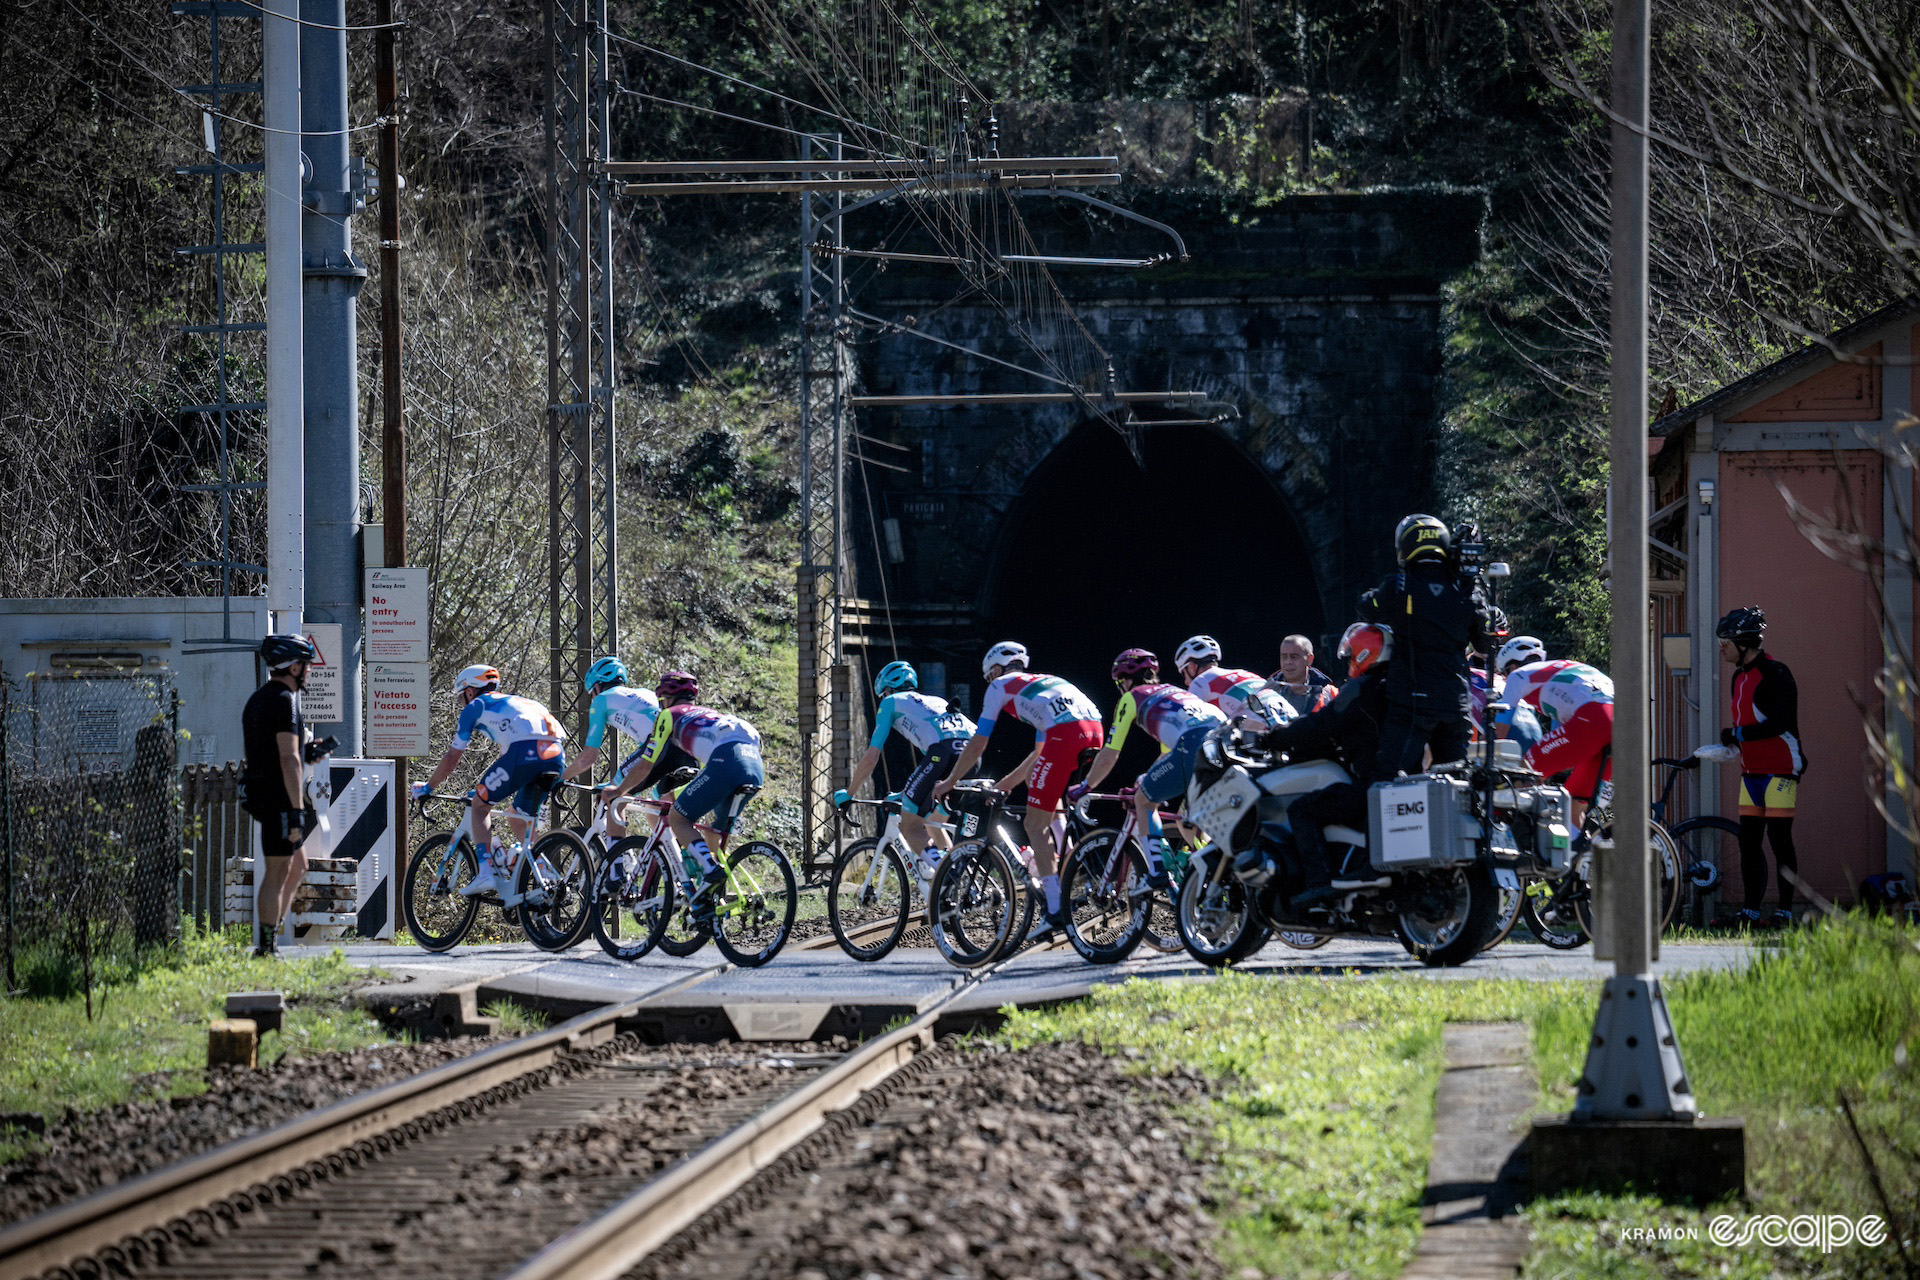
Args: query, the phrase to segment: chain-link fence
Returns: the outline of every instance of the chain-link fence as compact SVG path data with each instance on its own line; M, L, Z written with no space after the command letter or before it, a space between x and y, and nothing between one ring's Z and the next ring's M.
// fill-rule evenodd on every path
M182 909L183 828L177 752L178 697L165 674L81 670L0 681L0 856L4 857L5 962L8 988L78 985L89 994L104 962L177 937Z

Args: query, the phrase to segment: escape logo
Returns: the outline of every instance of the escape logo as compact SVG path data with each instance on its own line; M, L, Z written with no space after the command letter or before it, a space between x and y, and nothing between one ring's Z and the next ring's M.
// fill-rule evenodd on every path
M1876 1248L1887 1241L1887 1225L1879 1216L1867 1215L1856 1219L1841 1215L1799 1215L1789 1218L1779 1215L1754 1215L1742 1220L1729 1216L1715 1217L1708 1225L1708 1238L1712 1243L1729 1248L1759 1244L1772 1247L1790 1246L1819 1249L1826 1252L1853 1244Z

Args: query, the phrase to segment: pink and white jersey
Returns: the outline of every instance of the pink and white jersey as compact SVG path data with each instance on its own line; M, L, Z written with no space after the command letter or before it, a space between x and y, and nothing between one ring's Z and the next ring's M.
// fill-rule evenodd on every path
M1532 663L1516 669L1507 675L1502 697L1509 707L1525 703L1539 709L1556 725L1567 723L1579 708L1595 702L1611 705L1614 700L1614 687L1610 677L1589 665L1570 660L1555 660Z
M1090 699L1073 685L1058 677L1016 670L993 681L985 689L976 733L989 736L1002 711L1010 708L1017 717L1043 735L1050 729L1079 722L1101 723L1100 713Z
M740 718L695 704L683 704L662 711L656 720L653 734L643 758L647 763L656 760L665 744L670 741L703 766L718 747L732 743L747 744L758 750L761 743L760 735L752 725Z
M1162 747L1170 750L1189 730L1226 724L1228 718L1220 709L1189 692L1167 684L1148 683L1137 685L1122 695L1106 745L1115 752L1121 749L1132 725L1138 720Z
M1245 716L1251 729L1273 728L1295 717L1292 708L1268 687L1265 678L1246 670L1213 666L1200 673L1187 687L1190 693L1223 712L1228 719Z

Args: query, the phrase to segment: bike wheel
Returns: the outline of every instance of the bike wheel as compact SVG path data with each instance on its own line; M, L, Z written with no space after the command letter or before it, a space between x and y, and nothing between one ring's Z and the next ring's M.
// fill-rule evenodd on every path
M633 835L616 842L595 869L591 928L597 942L610 957L625 961L637 961L658 944L671 911L674 888L673 877L660 875L652 858L641 859L647 840ZM626 875L610 881L609 869L624 857L636 860ZM632 936L625 937L628 918L632 920Z
M1558 880L1536 880L1526 886L1521 915L1529 929L1540 942L1556 950L1572 950L1587 942L1590 936L1575 903L1579 900L1590 900L1590 890L1584 878L1575 871Z
M1523 882L1518 889L1498 888L1498 928L1483 950L1490 950L1507 939L1521 918L1525 901L1525 886Z
M1091 964L1113 964L1125 959L1136 949L1146 926L1147 909L1153 895L1146 888L1146 861L1132 841L1120 845L1117 831L1099 829L1078 840L1065 862L1060 885L1067 910L1067 938L1077 953Z
M457 851L449 851L450 834L443 833L429 837L416 848L409 862L402 900L403 916L413 938L425 951L442 952L456 945L472 926L480 905L478 897L462 897L458 891L477 876L478 862L471 845L463 840Z
M1680 901L1684 881L1682 873L1684 864L1679 846L1667 829L1657 822L1652 822L1650 830L1651 850L1655 858L1659 884L1657 905L1660 912L1658 930L1662 933L1672 921Z
M692 919L685 882L680 878L679 858L661 846L656 846L647 866L642 869L642 892L650 898L657 896L661 905L643 919L651 927L653 914L660 918L660 937L657 945L662 952L676 958L691 957L711 940L711 927Z
M529 940L542 950L559 953L575 945L585 936L592 924L592 860L584 840L570 830L554 829L537 838L515 872L515 891L521 898L519 921Z
M854 959L868 963L881 959L895 947L907 928L913 902L910 878L896 851L872 836L851 843L836 861L829 879L827 904L830 925L841 948Z
M1227 856L1217 850L1202 858L1196 856L1180 889L1178 919L1183 946L1194 959L1211 968L1225 967L1247 956L1265 941L1266 932L1258 918L1257 908L1242 884L1229 872Z
M1669 831L1680 851L1684 873L1681 892L1688 902L1687 924L1706 926L1705 898L1720 886L1722 867L1739 866L1739 829L1737 821L1714 815L1702 815L1679 822Z
M988 964L1013 933L1017 903L1016 870L996 845L975 838L959 843L943 857L929 889L928 920L937 947L949 962L965 969Z
M778 847L766 841L751 841L728 858L728 877L714 910L713 938L722 955L740 967L759 967L771 961L783 947L792 928L798 904L797 883L790 861Z

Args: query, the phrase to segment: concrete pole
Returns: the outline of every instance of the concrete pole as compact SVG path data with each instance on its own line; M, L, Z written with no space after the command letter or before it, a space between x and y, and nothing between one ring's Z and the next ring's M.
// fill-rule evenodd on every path
M1574 1111L1575 1121L1692 1120L1696 1110L1660 987L1650 971L1655 949L1648 824L1650 776L1650 676L1648 601L1647 341L1649 0L1614 0L1611 216L1611 399L1610 564L1612 601L1611 656L1615 684L1613 842L1596 842L1601 937L1615 963L1615 976L1605 984Z
M267 355L269 449L267 475L269 630L279 633L300 629L305 601L305 533L303 320L301 296L302 227L300 209L301 166L299 26L292 20L297 0L266 0L263 27L264 150L268 344Z
M356 301L368 271L352 256L351 216L364 202L364 191L354 191L349 172L345 0L300 0L300 96L302 140L311 175L303 192L306 464L308 621L339 623L343 633L341 662L343 719L314 725L315 733L339 735L342 755L360 755L362 642L357 357Z

